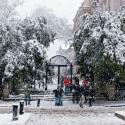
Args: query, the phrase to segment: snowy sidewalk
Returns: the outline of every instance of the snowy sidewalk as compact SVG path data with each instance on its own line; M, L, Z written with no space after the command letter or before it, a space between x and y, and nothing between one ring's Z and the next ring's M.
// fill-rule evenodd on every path
M26 113L22 115L19 115L18 119L19 117L19 119L15 121L12 121L12 115L13 117L12 113L8 114L0 114L0 125L25 125L29 118L30 118L31 114L30 113Z
M66 112L62 113L61 112L59 113L52 112L48 113L45 113L33 114L30 119L30 121L29 119L26 125L124 125L124 121L121 120L115 117L113 113L100 113L102 114L88 112L87 114L87 112L79 113Z
M55 102L53 101L45 101L41 100L40 102L40 106L38 108L37 105L37 101L31 101L31 105L25 106L25 111L28 112L32 112L47 111L45 112L52 110L57 111L59 110L70 111L70 110L75 112L82 111L92 111L96 112L96 109L103 109L100 111L107 112L110 108L110 111L113 111L111 112L116 111L125 110L125 105L124 107L125 102L106 102L94 103L92 107L89 107L88 104L84 104L82 109L81 107L80 109L79 104L73 104L72 101L65 101L63 102L63 106L55 106ZM11 113L12 111L12 106L14 102L6 102L0 101L0 113ZM15 102L18 104L19 104L19 101Z
M125 106L122 106L125 103L125 102L114 102L116 103L110 102L106 102L94 103L92 107L89 107L88 104L84 104L83 107L84 108L80 108L79 104L74 104L70 101L65 101L63 102L63 106L55 106L55 102L53 101L45 101L41 100L40 102L40 106L38 108L37 105L37 101L33 101L32 100L31 105L25 106L25 112L28 113L45 113L54 112L58 113L62 112L60 113L68 112L66 113L70 112L73 113L73 112L75 113L82 112L80 113L84 112L99 113L108 113L106 112L114 114L117 111L125 111ZM5 113L12 113L12 106L14 102L6 102L0 101L0 114ZM19 104L19 102L15 102L18 104ZM118 105L122 105L120 106Z

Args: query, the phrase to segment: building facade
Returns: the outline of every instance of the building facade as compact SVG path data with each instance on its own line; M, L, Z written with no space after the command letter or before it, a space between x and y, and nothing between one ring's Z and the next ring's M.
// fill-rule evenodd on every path
M117 12L120 8L121 6L125 5L125 0L101 0L99 1L100 5L101 9L102 7L103 12L108 11L113 11Z
M79 26L79 19L82 14L83 16L83 13L91 13L91 5L90 7L91 3L91 0L84 0L84 1L79 8L77 12L73 21L74 21L74 26L73 30L74 32L77 31L77 30Z
M78 27L79 29L79 24L80 16L86 13L90 13L89 14L93 13L94 6L95 7L97 6L92 4L94 3L92 2L96 1L98 4L98 5L102 10L102 12L109 11L113 11L117 12L120 8L121 6L125 5L125 0L85 0L84 1L79 8L73 21L74 21L74 28L73 30L74 32L77 31Z

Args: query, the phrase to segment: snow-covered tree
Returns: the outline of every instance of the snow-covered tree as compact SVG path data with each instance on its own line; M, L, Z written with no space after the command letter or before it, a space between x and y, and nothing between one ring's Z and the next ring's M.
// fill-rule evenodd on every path
M122 64L125 60L124 54L125 50L125 38L124 40L125 35L121 28L122 26L122 18L124 14L125 11L124 6L119 12L115 14L107 12L103 13L102 13L98 11L94 13L91 15L84 15L80 18L82 19L81 22L79 30L75 33L74 38L74 47L76 52L78 63L80 66L81 67L80 72L81 72L83 76L90 75L95 75L99 77L100 70L101 70L103 75L102 67L100 67L102 63L104 63L106 58L112 62L112 65L116 65L116 67L112 68L112 69L108 67L108 72L106 68L106 66L104 70L110 74L107 76L111 76L108 78L111 79L113 74L113 78L114 76L119 69L119 67L118 65ZM105 66L107 65L109 65L106 62ZM103 78L102 81L103 83ZM117 62L117 66L116 64Z
M68 39L72 39L72 26L68 24L68 21L67 20L62 18L56 17L52 11L53 10L50 10L44 7L39 7L33 12L32 17L34 18L38 18L40 16L45 17L47 19L47 23L48 25L53 31L54 32L58 35L55 36L58 38L62 38L66 40Z
M45 60L46 54L45 47L36 40L28 40L30 41L23 42L21 46L17 47L14 51L12 50L8 50L4 57L3 57L2 61L4 64L5 65L4 74L3 80L7 78L7 79L9 78L11 80L17 80L16 83L14 82L13 84L17 84L18 86L18 83L23 84L21 83L28 84L26 83L34 84L35 80L38 80L43 79L44 73L45 75L45 70L44 66L46 59ZM18 75L18 77L16 76L14 75Z
M45 71L46 53L46 49L53 40L55 35L51 30L47 28L47 24L46 23L45 18L39 18L35 20L33 20L26 18L28 19L25 19L16 26L12 28L8 25L1 25L0 28L0 60L0 69L2 77L2 83L5 84L9 81L9 82L12 86L12 89L15 90L16 86L20 86L24 84L35 84L35 82L39 80L43 80L43 78L45 75Z
M14 16L16 12L15 9L24 2L22 1L24 0L0 0L0 23L5 23L11 18L13 17L11 16Z
M46 19L43 17L39 17L33 20L29 18L24 19L24 21L20 22L22 23L18 25L18 27L22 33L23 37L24 35L24 40L26 41L32 39L37 39L39 43L43 44L44 46L48 47L50 42L53 41L56 34L53 32L52 31L48 26Z

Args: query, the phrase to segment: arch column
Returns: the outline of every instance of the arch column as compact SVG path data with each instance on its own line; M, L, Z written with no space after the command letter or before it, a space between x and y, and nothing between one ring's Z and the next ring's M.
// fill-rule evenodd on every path
M58 67L58 86L60 83L60 64Z
M72 77L73 71L73 66L71 62L70 69L71 79L71 83L72 83L72 79L73 75Z

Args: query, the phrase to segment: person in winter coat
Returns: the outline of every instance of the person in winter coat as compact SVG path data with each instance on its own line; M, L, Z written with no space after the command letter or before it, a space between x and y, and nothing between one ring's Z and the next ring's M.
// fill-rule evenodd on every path
M53 91L55 95L55 106L59 106L59 87L56 88L58 89L53 90Z
M64 91L63 91L62 87L59 87L59 105L62 106L63 104L63 95Z
M70 91L70 84L71 82L69 78L65 77L64 80L65 91L65 95L68 95Z
M72 92L72 99L73 105L75 103L76 99L76 87L77 86L73 85Z
M27 106L27 101L29 106L30 105L31 97L31 86L29 85L27 85L25 89L25 101Z
M83 108L83 104L84 96L83 97L84 93L84 89L82 85L80 88L80 103L79 104L81 108Z
M80 98L80 85L76 85L76 93L75 91L76 98L76 102L78 105Z
M95 91L93 87L91 86L90 85L89 92L89 106L91 107L93 102L95 101L94 97L95 95Z
M77 85L79 85L79 78L78 77L74 77L75 83Z
M89 94L89 81L86 79L84 79L82 83L83 84L84 92L84 96L85 100L84 103L87 103Z

